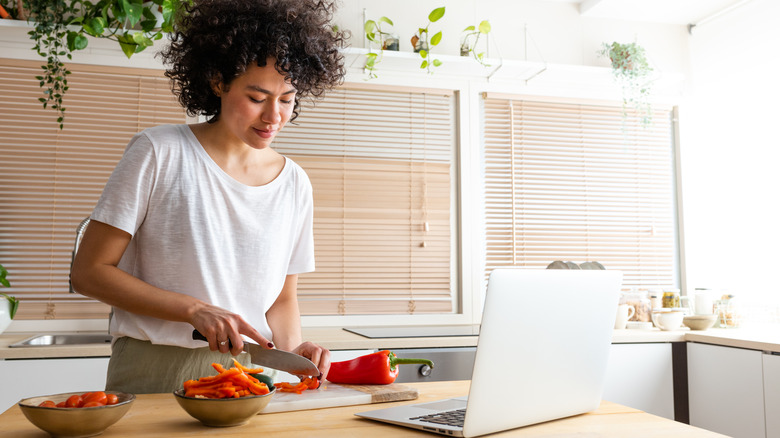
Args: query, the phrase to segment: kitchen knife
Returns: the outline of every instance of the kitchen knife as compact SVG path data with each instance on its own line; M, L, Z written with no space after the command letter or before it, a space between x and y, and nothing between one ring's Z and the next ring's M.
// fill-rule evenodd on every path
M313 376L317 377L321 374L316 366L308 359L302 356L282 350L264 348L256 344L244 341L244 351L249 353L253 364L264 366L296 375L303 376ZM192 334L192 339L207 341L207 338L195 329ZM232 341L228 346L232 349Z

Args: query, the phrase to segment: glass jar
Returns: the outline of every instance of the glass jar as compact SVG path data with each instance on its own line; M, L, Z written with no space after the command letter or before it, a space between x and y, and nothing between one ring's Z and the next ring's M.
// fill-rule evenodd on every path
M665 289L663 293L662 300L662 308L680 308L680 289Z
M634 314L628 321L651 322L651 316L652 306L646 290L632 290L630 291L624 291L621 296L619 303L622 304L628 304L634 308Z
M651 304L652 309L661 308L662 304L663 290L661 289L649 289L648 294Z
M413 47L415 53L418 53L423 50L428 51L429 49L428 42L419 37L416 33L412 39L412 43Z
M382 45L382 50L395 51L399 51L399 38L398 34L394 33L389 33L384 35L383 34Z
M738 307L733 295L729 294L724 294L720 299L714 301L714 310L717 317L717 326L721 328L738 328L740 324L740 316Z

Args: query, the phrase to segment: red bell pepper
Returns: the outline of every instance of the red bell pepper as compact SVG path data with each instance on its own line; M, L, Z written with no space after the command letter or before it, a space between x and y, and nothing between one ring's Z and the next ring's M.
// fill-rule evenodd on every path
M393 352L386 350L378 352L362 356L351 360L331 363L330 369L326 377L328 381L335 383L358 384L389 384L394 382L399 372L397 365L404 364L426 364L432 369L434 365L432 361L427 359L398 358Z

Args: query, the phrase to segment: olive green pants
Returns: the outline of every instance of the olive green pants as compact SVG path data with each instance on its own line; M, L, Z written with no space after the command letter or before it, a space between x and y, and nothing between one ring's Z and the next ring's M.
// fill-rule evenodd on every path
M218 363L227 368L234 366L232 355L211 350L207 347L193 349L166 345L155 345L148 341L143 341L128 337L120 337L112 344L112 352L109 362L107 375L106 390L126 392L135 394L156 393L168 393L180 388L186 380L215 375L217 371L212 367L211 363ZM242 365L254 368L247 353L242 353L235 357ZM278 374L275 370L265 369L263 373L273 378Z

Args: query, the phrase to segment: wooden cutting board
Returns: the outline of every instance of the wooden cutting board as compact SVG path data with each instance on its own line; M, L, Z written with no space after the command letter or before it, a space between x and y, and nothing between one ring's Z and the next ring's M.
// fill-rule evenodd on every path
M261 414L333 407L408 400L412 400L418 398L418 389L399 384L379 385L349 385L335 384L325 381L318 390L307 390L301 394L277 392L272 398L268 405Z

